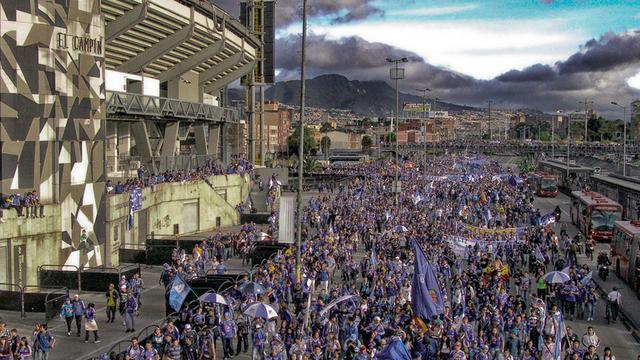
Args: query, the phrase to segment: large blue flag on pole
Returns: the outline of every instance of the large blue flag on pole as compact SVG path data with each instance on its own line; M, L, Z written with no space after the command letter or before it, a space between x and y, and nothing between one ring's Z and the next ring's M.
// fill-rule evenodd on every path
M425 319L431 319L433 315L438 315L442 313L444 308L442 296L436 280L434 272L419 244L415 240L413 244L415 252L414 271L411 290L412 308L415 315Z
M411 357L408 352L404 344L401 340L397 339L389 344L375 355L375 360L411 360Z
M557 327L555 331L555 344L554 349L553 360L561 360L562 348L562 339L566 333L563 316L562 312L560 312L557 321Z
M180 310L184 301L191 290L190 286L182 279L180 275L176 275L173 280L171 284L171 288L169 294L169 304L176 312Z

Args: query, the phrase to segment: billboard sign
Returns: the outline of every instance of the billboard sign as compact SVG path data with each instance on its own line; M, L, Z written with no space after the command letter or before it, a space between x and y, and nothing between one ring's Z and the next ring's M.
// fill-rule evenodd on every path
M448 111L429 111L429 118L444 118L448 117Z
M423 113L429 111L430 111L430 104L409 103L407 103L403 105L403 110L404 112L417 113Z

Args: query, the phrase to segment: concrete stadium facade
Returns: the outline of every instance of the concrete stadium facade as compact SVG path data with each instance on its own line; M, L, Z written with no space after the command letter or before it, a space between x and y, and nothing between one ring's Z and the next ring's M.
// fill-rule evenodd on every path
M6 224L0 226L0 282L33 284L37 267L45 263L81 267L105 265L105 243L111 241L107 228L107 196L104 185L109 177L127 177L117 161L134 155L154 171L171 170L175 162L166 160L179 156L180 130L186 128L195 135L196 155L223 159L228 156L225 135L230 125L238 121L237 112L220 106L218 100L227 84L250 72L257 59L260 44L239 22L208 2L181 0L2 0L0 6L0 194L9 195L36 190L45 208L45 219L18 218L13 210L4 209ZM108 77L127 79L124 87L114 89ZM82 231L86 232L86 241L81 241Z

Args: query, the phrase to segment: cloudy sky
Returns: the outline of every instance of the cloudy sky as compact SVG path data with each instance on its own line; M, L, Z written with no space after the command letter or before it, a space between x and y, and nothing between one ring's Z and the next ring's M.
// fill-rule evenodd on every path
M389 80L385 57L407 57L410 61L406 66L406 78L401 85L401 91L410 92L419 87L432 87L432 96L451 102L480 106L491 100L503 108L534 107L547 111L559 109L570 111L580 108L579 101L589 97L601 112L612 112L611 100L625 103L640 98L640 7L637 0L309 0L308 72L312 76L329 73L338 73L357 80ZM278 80L299 79L301 16L301 0L277 0L277 22L276 61ZM237 15L237 0L212 0Z

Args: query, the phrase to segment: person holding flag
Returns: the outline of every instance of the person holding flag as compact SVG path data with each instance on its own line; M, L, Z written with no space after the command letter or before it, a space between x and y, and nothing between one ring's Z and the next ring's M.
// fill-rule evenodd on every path
M414 265L414 271L411 290L412 308L414 315L422 319L430 320L434 316L442 314L444 307L441 293L433 269L427 259L422 249L415 240L413 243L415 256Z

